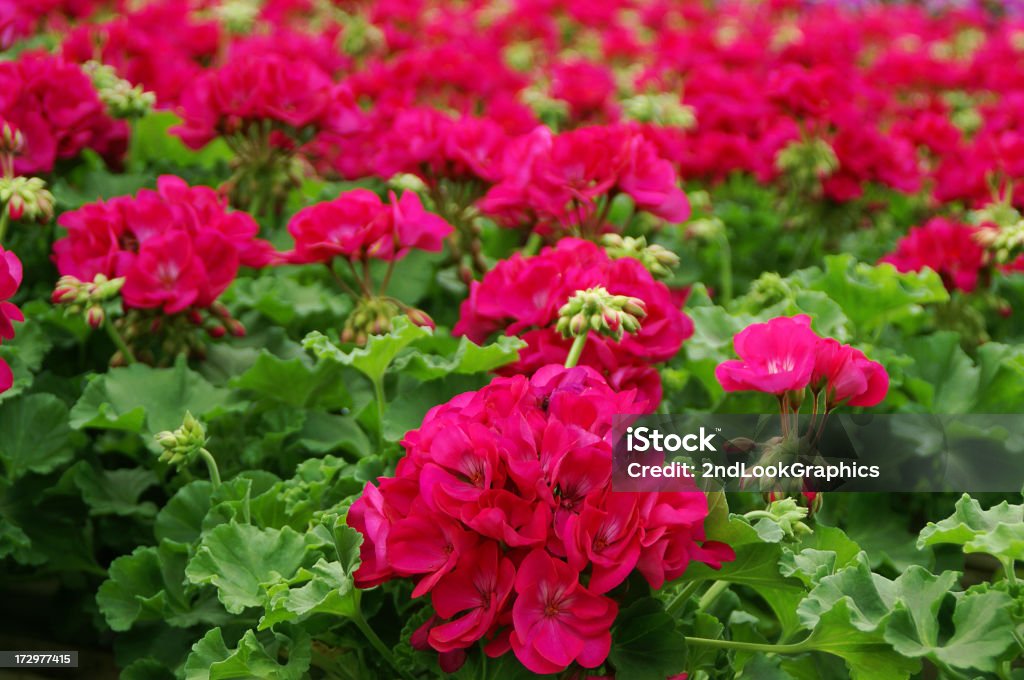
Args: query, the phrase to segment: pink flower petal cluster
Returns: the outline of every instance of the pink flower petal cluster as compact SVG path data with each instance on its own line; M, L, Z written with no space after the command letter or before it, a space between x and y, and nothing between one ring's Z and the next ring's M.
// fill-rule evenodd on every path
M725 391L756 391L778 396L810 388L815 395L824 390L828 409L840 404L865 407L875 406L883 400L888 392L889 378L885 368L879 363L868 359L861 351L830 338L821 338L810 328L811 318L805 314L792 317L778 317L763 323L752 324L734 336L734 348L740 359L724 361L716 367L716 377Z
M682 343L693 334L693 322L683 313L668 287L654 279L639 261L631 258L611 259L604 250L592 242L573 238L562 238L555 247L546 248L537 256L527 257L517 254L499 263L480 280L471 285L469 296L461 305L460 318L452 332L463 335L480 344L496 331L521 336L529 345L521 351L519 361L505 368L508 373L531 372L548 363L564 362L570 346L555 330L559 308L577 291L602 285L611 293L637 297L646 303L647 314L638 333L624 336L620 343L591 333L580 362L600 369L616 387L641 387L653 404L660 401L660 380L649 364L668 360L678 352Z
M341 194L336 199L306 207L295 214L289 223L288 230L295 241L295 249L284 256L294 263L329 262L339 255L356 261L370 258L393 261L402 258L412 249L436 252L442 249L444 240L454 228L440 217L426 210L415 192L405 191L399 200L392 191L386 204L377 194L365 189L355 189Z
M937 217L930 220L923 225L912 228L898 243L895 251L881 258L880 262L893 264L900 272L920 271L928 267L938 273L949 290L974 291L979 282L979 278L986 263L986 252L974 238L982 227L968 225Z
M292 58L274 53L253 50L242 52L219 68L205 72L183 93L180 106L183 124L173 129L189 147L200 148L219 135L229 135L245 131L248 125L258 122L271 122L297 132L307 127L314 132L324 131L347 133L359 128L362 118L347 87L334 84L330 76L312 61Z
M270 264L277 256L271 244L256 238L260 226L246 213L228 210L225 201L209 187L192 187L176 176L163 176L158 179L156 191L142 190L134 197L121 197L89 204L61 215L58 222L69 233L54 244L54 259L61 274L91 281L98 274L127 278L121 291L126 307L158 308L169 315L191 308L209 307L234 279L240 265L258 267Z
M127 126L109 117L89 78L78 65L48 54L37 52L24 52L16 60L0 62L0 118L16 127L24 135L25 147L22 153L15 157L14 168L18 174L34 174L51 172L57 160L71 158L88 148L113 161L119 161L127 146Z
M636 128L619 125L586 127L555 135L543 127L509 141L501 161L502 174L480 203L482 209L508 226L517 226L524 222L539 221L538 229L542 232L600 231L607 229L602 212L608 203L599 204L598 199L609 199L620 193L630 195L637 208L670 222L683 222L689 217L690 207L671 162L661 157L658 149Z
M20 260L13 252L6 251L0 246L0 343L4 340L11 340L14 336L13 322L24 321L24 317L19 308L9 301L17 291L21 284L23 272ZM0 393L9 390L13 384L13 374L9 365L0 357Z
M367 486L348 514L348 523L365 535L355 584L366 588L398 577L415 580L414 597L429 595L438 617L426 623L426 642L456 666L461 652L482 639L491 657L510 651L535 673L556 673L574 662L589 668L598 667L608 655L617 604L608 594L636 570L656 588L682 574L693 560L717 566L734 556L729 546L704 541L703 523L708 511L706 495L699 492L655 493L611 493L611 430L614 414L638 413L647 407L634 390L616 392L591 368L550 366L531 377L497 378L478 392L464 393L428 412L420 429L408 433L402 442L406 451L394 476Z
M134 6L121 6L115 15L105 21L81 23L71 27L63 41L62 52L65 58L80 63L96 59L114 67L120 76L154 93L159 107L171 107L178 103L182 93L190 88L203 71L204 66L214 62L220 49L224 33L220 25L209 16L203 17L191 11L193 4L188 0L157 0Z

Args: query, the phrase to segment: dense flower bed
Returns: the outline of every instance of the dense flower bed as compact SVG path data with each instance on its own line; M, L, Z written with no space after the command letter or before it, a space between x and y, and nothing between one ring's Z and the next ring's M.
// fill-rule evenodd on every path
M0 627L0 648L77 649L89 677L164 678L609 678L626 679L1017 677L1024 596L1017 574L1024 514L1017 495L853 494L763 479L728 494L690 480L667 489L614 487L621 428L649 414L763 414L779 431L766 441L730 440L728 453L778 458L817 445L826 424L845 414L1014 414L1024 408L1024 163L1024 23L1015 4L660 0L478 2L258 0L0 0L0 550L0 596L14 611ZM924 434L919 449L892 451L893 459L937 462Z

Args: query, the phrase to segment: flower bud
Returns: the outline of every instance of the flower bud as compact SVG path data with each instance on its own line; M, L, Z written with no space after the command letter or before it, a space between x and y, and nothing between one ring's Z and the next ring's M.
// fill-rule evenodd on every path
M559 309L559 320L556 324L556 330L565 337L575 337L585 334L591 330L612 338L617 341L621 339L623 332L636 332L640 327L638 318L646 315L644 303L638 299L623 295L612 295L604 288L599 286L585 290L578 291Z
M103 307L95 303L86 310L86 321L89 326L94 329L98 329L104 324L106 316Z
M24 150L25 142L24 137L21 131L5 120L0 127L0 154L4 154L14 156L21 154Z
M155 94L145 91L140 85L133 85L128 81L118 77L114 69L107 65L94 61L90 61L83 66L83 70L91 79L100 99L106 107L110 116L119 119L139 118L145 116L156 104Z
M406 311L406 315L415 325L430 328L435 328L435 324L432 318L424 311L414 308L408 308Z
M13 220L19 220L23 215L25 211L25 200L19 195L14 195L8 200L7 207L9 217Z

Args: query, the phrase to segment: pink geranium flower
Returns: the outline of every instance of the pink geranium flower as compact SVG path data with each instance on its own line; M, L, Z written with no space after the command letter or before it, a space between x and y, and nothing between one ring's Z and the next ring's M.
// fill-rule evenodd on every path
M509 641L517 658L530 670L536 673L556 673L575 662L586 668L598 667L607 657L611 643L611 627L618 610L616 603L611 599L597 595L580 585L577 572L568 565L542 550L534 550L524 559L516 575L515 588L518 596L513 607L514 630Z
M815 348L820 338L810 329L810 317L803 315L792 317L779 317L764 323L752 324L734 337L734 348L741 359L725 361L716 368L716 376L725 391L737 391L752 390L778 395L805 388L810 382L815 363Z

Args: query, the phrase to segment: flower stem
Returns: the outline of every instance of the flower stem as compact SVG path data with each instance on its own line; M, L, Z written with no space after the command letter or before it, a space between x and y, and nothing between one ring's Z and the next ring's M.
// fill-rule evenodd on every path
M574 341L564 365L567 368L571 368L577 365L587 340L588 332L583 332L583 333L575 337Z
M221 479L218 466L212 454L207 449L203 448L199 450L199 455L203 460L207 467L213 489L215 490L221 485Z
M383 382L383 377L372 380L373 384L378 418L378 448L382 449L384 440L383 429L385 409L386 403Z
M719 239L720 251L720 275L722 287L721 293L720 304L725 305L729 304L733 298L733 281L731 248L728 236L724 231Z
M0 206L0 244L1 246L6 234L10 220L8 205Z
M694 637L686 637L685 640L688 645L730 650L766 653L795 654L812 650L813 646L807 644L807 640L796 643L787 644L754 643L729 640L713 639Z
M708 609L722 592L729 588L729 582L724 580L718 580L713 583L701 597L698 603L699 610L704 611Z
M357 590L355 595L356 599L356 606L352 615L353 622L383 659L404 679L410 680L409 675L396 665L394 658L391 651L375 632L365 619L361 609L361 591Z
M108 316L104 321L104 327L108 335L116 347L120 352L128 365L136 364L136 359L133 352L124 340L120 333L114 325L111 319Z
M522 250L522 255L529 257L537 254L541 248L543 239L537 232L532 232Z
M702 581L694 581L685 585L669 603L665 607L666 612L672 615L677 614L685 604L694 594L700 587Z

